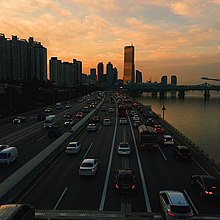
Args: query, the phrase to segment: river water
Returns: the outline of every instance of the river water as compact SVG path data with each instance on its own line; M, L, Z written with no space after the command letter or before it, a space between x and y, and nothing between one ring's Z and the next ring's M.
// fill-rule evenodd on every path
M187 92L185 98L186 99L171 98L168 93L167 96L164 100L164 105L166 109L164 112L164 119L167 121L189 138L198 146L207 153L210 157L214 159L220 164L220 92L212 92L209 100L204 100L202 92ZM153 111L163 116L163 100L158 97L156 98L152 98L150 93L143 93L142 96L136 98L136 100L144 105L151 105Z

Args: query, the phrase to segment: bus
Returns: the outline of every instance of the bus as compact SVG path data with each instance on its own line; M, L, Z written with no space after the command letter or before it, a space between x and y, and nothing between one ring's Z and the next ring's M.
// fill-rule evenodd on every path
M118 117L126 117L127 113L126 115L126 105L124 105L120 104L118 107Z
M138 144L140 148L140 149L144 150L145 149L157 149L158 147L158 143L157 134L153 127L142 124L143 125L138 126Z
M34 207L28 204L6 204L4 205L0 205L0 219L9 220L34 220L35 218L35 211Z

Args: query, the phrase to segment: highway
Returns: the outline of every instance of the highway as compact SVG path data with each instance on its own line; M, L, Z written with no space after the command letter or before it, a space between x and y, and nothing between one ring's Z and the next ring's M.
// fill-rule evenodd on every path
M96 114L100 116L101 120L97 125L99 129L95 132L88 132L85 127L73 140L82 143L82 149L77 155L66 155L65 150L66 142L62 147L63 150L55 157L48 167L43 170L35 179L18 197L13 200L17 203L26 203L31 204L37 209L64 210L86 210L109 211L146 212L163 213L159 203L159 191L167 189L178 190L183 191L191 205L195 215L220 215L220 200L209 200L200 198L198 190L191 186L190 179L192 174L208 174L206 167L202 166L193 156L192 160L182 161L176 160L172 153L172 147L164 146L160 143L162 134L158 134L158 140L159 146L157 150L149 151L142 151L138 148L137 141L137 131L130 116L127 125L120 125L117 115L117 107L114 103L115 112L113 114L106 111L97 110ZM11 143L19 148L19 160L9 166L0 166L0 170L1 174L0 181L1 182L13 173L20 167L53 142L56 138L50 138L40 122L36 121L35 115L31 115L27 122L18 125L10 124L5 124L0 127L1 141L7 136L20 132L24 129L34 129L36 132L30 132ZM131 195L120 195L115 191L114 180L114 171L120 168L125 168L134 169L137 182L136 191ZM81 163L84 158L99 158L99 167L96 176L86 177L78 175L78 170ZM119 156L117 153L117 144L122 141L128 141L132 148L131 155L125 156ZM70 110L61 111L55 110L52 112L59 116L59 123L64 133L67 129L62 126L64 122L63 115ZM85 103L76 102L71 110L73 115L85 105ZM107 117L111 119L113 125L109 126L102 126L102 120ZM111 104L108 97L104 103L108 110ZM181 145L180 141L175 140L175 144Z

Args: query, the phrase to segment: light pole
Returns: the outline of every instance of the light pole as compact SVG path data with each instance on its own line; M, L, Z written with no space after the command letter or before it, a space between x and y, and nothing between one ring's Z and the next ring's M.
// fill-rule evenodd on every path
M162 109L163 113L163 120L164 118L164 114L166 109L164 103L164 96L163 98L163 105Z

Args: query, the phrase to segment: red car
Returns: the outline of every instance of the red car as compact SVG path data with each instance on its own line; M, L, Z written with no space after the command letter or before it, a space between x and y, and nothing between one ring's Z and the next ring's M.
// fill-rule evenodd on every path
M162 127L160 126L162 125L155 125L154 127L155 131L159 134L162 134L164 132L164 128Z
M80 118L80 119L84 117L84 114L82 112L78 112L76 115L76 118Z

